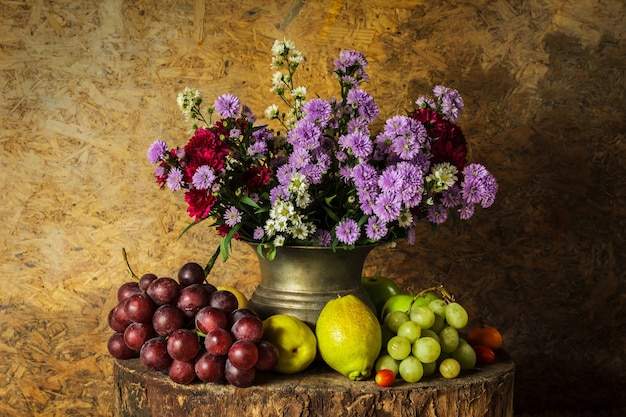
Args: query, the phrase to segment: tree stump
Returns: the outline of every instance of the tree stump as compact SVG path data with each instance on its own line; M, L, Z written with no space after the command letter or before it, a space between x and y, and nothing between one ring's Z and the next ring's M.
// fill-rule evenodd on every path
M456 416L495 417L513 417L513 390L515 365L508 356L500 352L495 363L479 369L465 372L455 379L448 380L438 376L425 378L417 383L409 383L399 380L390 388L379 388L373 380L353 382L332 370L322 362L316 362L304 372L292 375L258 372L253 387L239 388L223 383L195 383L188 385L176 384L166 375L146 370L138 359L116 361L114 366L115 392L114 417L170 417L177 416L264 417L281 416L285 417L350 416L391 416L452 417Z

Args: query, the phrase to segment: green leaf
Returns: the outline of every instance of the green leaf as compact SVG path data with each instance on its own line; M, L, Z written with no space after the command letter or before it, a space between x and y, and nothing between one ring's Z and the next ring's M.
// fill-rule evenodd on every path
M225 237L221 238L220 243L222 258L223 262L227 262L229 255L229 250L231 243L232 239L241 227L241 223L239 223L233 227Z
M193 222L187 225L179 235L178 237L179 239L190 229L194 226L206 220L208 218L205 218L198 221L194 222Z
M249 197L244 195L240 199L241 202L248 205L253 207L257 209L258 209L262 208L254 201Z
M218 245L217 249L207 263L204 269L205 276L209 275L221 251L221 245Z
M332 210L329 206L325 205L323 205L323 207L328 216L334 221L339 223L340 219Z

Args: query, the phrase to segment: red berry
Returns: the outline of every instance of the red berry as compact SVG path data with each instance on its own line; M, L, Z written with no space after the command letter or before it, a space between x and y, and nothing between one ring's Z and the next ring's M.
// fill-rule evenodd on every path
M392 371L388 369L382 369L376 373L375 377L375 381L379 387L388 387L393 385L395 381L395 376L393 372L394 371Z
M495 355L494 351L490 348L486 346L482 345L474 345L473 348L476 354L476 360L478 364L483 365L487 365L493 363L495 359Z

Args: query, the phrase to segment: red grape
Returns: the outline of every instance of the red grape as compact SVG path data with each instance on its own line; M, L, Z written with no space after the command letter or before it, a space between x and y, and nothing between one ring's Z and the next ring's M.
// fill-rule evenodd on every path
M171 379L175 382L181 384L189 384L195 380L196 376L195 369L195 365L193 361L192 362L173 360L170 365L168 369L168 374Z
M177 303L177 306L187 318L193 318L200 309L208 305L209 297L201 284L191 284L191 285L184 287L180 292Z
M141 276L138 284L141 290L146 291L151 282L157 279L157 275L150 273L148 273Z
M145 367L149 369L161 372L167 370L172 360L172 359L167 352L167 340L163 337L159 336L147 341L142 347L140 351L140 360Z
M151 339L156 335L154 330L150 324L143 323L133 322L125 329L124 334L124 340L127 346L132 349L136 351L140 350L144 343Z
M135 281L125 283L120 286L117 293L117 297L118 301L124 300L135 294L142 292L143 291L139 288L139 284Z
M139 293L133 295L126 300L124 310L128 318L134 322L150 323L155 309L155 304L147 294L143 293Z
M179 284L174 279L167 277L161 277L151 282L146 291L152 300L158 305L171 304L175 304L180 292Z
M217 289L213 284L207 283L203 283L202 285L205 290L207 294L207 296L210 296L213 292L217 291Z
M118 303L110 312L108 318L108 323L111 328L112 329L117 332L123 332L126 328L132 321L128 318L125 312L125 307L126 299Z
M124 333L116 332L110 336L108 341L107 346L109 352L114 358L119 359L130 359L135 355L135 351L127 346L124 340Z
M258 370L264 371L268 371L273 369L276 365L278 361L278 349L270 342L266 340L262 340L257 343L257 347L259 356L257 362L255 366Z
M254 316L258 317L258 315L252 310L248 308L237 308L231 312L227 315L228 319L228 328L232 327L233 324L241 318L247 316Z
M177 329L182 328L185 320L183 313L176 307L166 303L165 305L159 306L154 313L152 320L153 327L157 334L163 336L167 336Z
M196 328L205 334L216 328L226 328L228 320L224 312L214 307L206 306L198 311L195 317L195 322Z
M190 361L194 359L199 352L201 347L197 335L192 330L186 329L178 329L171 333L167 339L167 352L173 359L183 361Z
M224 376L226 357L213 355L208 352L204 352L195 362L195 372L199 379L205 382L216 382L222 379Z
M236 340L249 340L253 342L256 342L262 339L263 333L263 323L260 318L253 316L245 316L236 321L231 328L231 332L233 336Z
M227 359L224 369L224 375L227 381L234 386L243 388L251 386L254 382L256 374L254 367L246 370L240 369L236 367Z
M238 308L238 301L235 295L229 291L225 290L217 290L210 295L208 305L219 309L224 311L227 315Z
M255 343L249 340L237 340L231 347L228 353L228 358L231 364L239 369L246 370L254 367L258 360L259 354Z
M184 265L179 269L178 274L178 280L181 286L185 287L192 284L201 284L204 282L205 278L204 268L200 265L193 262L189 262Z
M232 345L233 341L231 334L223 328L216 328L207 333L204 341L204 345L207 351L215 355L226 355L230 349Z

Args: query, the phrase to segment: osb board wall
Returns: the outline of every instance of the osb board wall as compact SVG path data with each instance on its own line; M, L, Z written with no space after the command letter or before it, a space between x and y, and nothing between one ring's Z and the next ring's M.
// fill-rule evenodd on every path
M205 262L218 240L207 229L197 228L181 239L177 237L188 221L181 196L157 189L144 153L155 137L182 144L186 138L186 126L176 106L175 96L185 85L200 89L209 100L221 93L233 92L260 114L271 100L269 52L274 39L292 38L307 57L300 81L322 97L337 94L329 69L341 49L358 49L368 56L372 81L366 87L376 98L384 117L401 112L439 82L461 90L467 109L460 121L471 144L471 159L485 163L499 179L500 189L496 204L456 229L444 227L436 239L425 228L417 246L376 249L368 260L365 273L389 275L408 291L443 281L471 311L474 324L480 312L504 333L505 346L517 363L515 406L519 412L624 406L624 396L614 395L626 382L624 255L624 169L626 164L624 86L626 10L621 0L423 1L418 0L306 1L105 1L99 2L2 0L0 4L1 219L0 310L0 415L62 416L111 415L112 364L104 346L110 332L105 321L119 285L129 278L120 251L125 247L135 271L171 275L186 261ZM252 292L258 278L256 261L246 246L235 243L232 259L216 266L210 280Z

